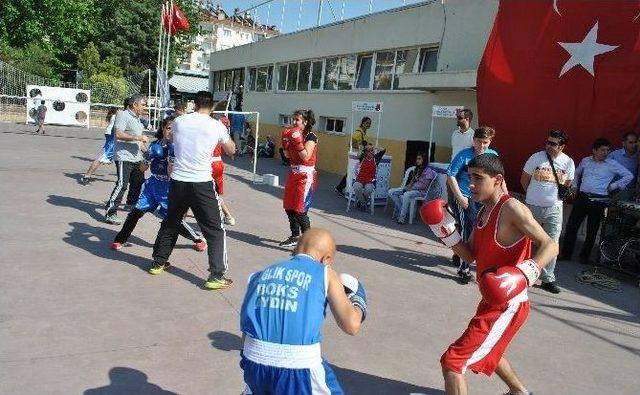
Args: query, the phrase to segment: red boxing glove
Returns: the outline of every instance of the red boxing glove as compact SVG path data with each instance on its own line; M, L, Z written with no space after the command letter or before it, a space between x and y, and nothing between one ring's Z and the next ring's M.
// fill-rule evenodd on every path
M446 202L441 199L434 199L422 205L420 209L420 215L423 221L430 227L433 232L447 247L451 247L459 243L462 239L460 234L457 229L455 220L449 211Z
M499 268L494 272L485 272L480 279L479 287L483 298L486 302L492 305L500 305L509 301L528 287L534 284L539 274L539 269L535 261L530 259L519 263L515 266L503 266Z
M291 142L290 137L291 139L291 132L295 129L288 129L288 128L283 130L281 137L281 142L282 148L286 151L288 150Z
M305 149L304 144L304 139L303 135L301 131L297 129L293 129L291 132L291 145L295 150L299 152Z

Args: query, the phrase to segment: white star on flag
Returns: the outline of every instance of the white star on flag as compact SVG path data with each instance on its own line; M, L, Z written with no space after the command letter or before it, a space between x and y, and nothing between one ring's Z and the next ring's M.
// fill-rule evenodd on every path
M571 69L576 66L581 66L593 76L595 76L594 71L594 60L595 56L611 51L617 48L620 45L608 45L597 43L598 26L598 22L597 21L582 41L578 43L570 43L558 42L559 45L571 55L570 59L565 63L561 70L559 77L561 76Z

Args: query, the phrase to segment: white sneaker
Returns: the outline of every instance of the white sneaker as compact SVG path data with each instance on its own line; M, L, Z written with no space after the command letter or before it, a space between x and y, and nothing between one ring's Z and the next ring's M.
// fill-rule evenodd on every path
M224 218L224 224L228 225L233 226L236 224L235 218L229 216Z

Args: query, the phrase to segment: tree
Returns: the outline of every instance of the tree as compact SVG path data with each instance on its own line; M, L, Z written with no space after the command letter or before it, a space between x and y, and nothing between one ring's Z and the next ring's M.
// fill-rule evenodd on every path
M111 75L103 73L97 73L87 80L92 86L92 96L91 101L94 102L112 104L119 104L123 102L127 94L127 87L126 80L121 77L115 77Z
M100 55L98 51L93 43L89 43L83 51L79 54L77 64L79 70L82 71L84 78L88 79L98 72L100 64Z
M102 73L115 76L122 75L116 68L116 64L127 75L149 69L155 69L158 52L158 38L163 0L140 0L125 2L117 0L0 0L0 41L6 42L9 47L21 50L34 44L53 55L54 74L69 68L83 69L87 74ZM172 43L171 60L170 64L175 66L175 59L184 55L190 48L193 34L197 32L200 15L195 0L177 0L176 2L182 9L190 22L191 30L186 34L181 32ZM91 49L92 45L104 61L101 68L95 65L95 53Z
M6 45L2 45L0 56L2 60L27 73L55 80L59 80L61 75L56 71L60 69L60 63L49 50L35 43L32 43L24 48L11 48Z

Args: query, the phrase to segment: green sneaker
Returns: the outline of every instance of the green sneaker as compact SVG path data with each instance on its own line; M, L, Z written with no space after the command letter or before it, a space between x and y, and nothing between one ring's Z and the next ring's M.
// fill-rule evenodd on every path
M204 284L204 288L212 290L220 290L228 288L233 284L232 280L223 276L215 276L212 273Z
M167 262L163 264L158 262L154 262L153 266L148 270L149 273L153 275L161 274L162 272L170 266L169 262Z

